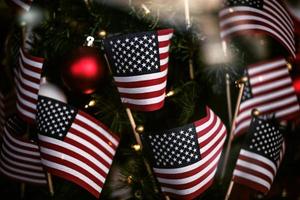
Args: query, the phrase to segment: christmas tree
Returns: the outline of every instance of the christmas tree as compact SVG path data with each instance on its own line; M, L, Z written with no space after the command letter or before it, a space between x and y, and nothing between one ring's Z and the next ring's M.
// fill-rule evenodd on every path
M210 111L215 114L214 120L218 121L218 125L205 132L216 131L210 142L214 141L216 146L219 145L221 158L215 159L216 165L211 183L193 198L200 199L222 199L226 194L239 153L247 134L235 138L229 146L223 145L227 128L227 141L231 140L239 107L234 111L234 105L243 102L248 80L242 79L246 75L244 71L247 67L279 57L285 58L290 65L294 64L289 73L297 80L299 69L292 54L282 42L267 34L242 34L222 42L220 34L223 30L219 13L224 5L219 1L197 1L113 0L68 0L56 1L40 0L30 1L9 1L1 3L1 21L4 28L1 34L1 50L0 87L4 94L8 94L16 88L15 79L27 71L17 71L21 61L26 68L30 63L41 64L42 69L34 71L35 75L30 81L38 80L38 92L34 94L36 105L32 118L25 114L20 123L18 137L38 143L28 143L23 145L36 145L41 149L45 148L40 132L48 132L45 127L50 120L44 116L46 108L40 99L58 104L84 116L91 116L90 121L95 122L109 134L112 133L115 143L110 152L112 163L106 166L108 170L101 187L100 199L177 199L162 189L159 177L153 168L158 165L153 158L156 154L152 152L151 134L158 138L163 135L178 131L188 131L188 124L195 124L195 134L201 135L197 128L197 123L201 124ZM287 119L281 130L285 135L287 146L285 155L269 193L263 195L240 184L234 184L231 199L246 198L250 199L295 198L300 195L291 182L299 184L299 155L297 129L297 118ZM12 199L96 199L82 184L51 172L44 176L48 184L42 186L20 183L13 179L2 176L0 182L2 193ZM162 74L165 70L165 74L150 80L144 80L145 75ZM19 95L15 98L27 100L19 89ZM60 117L56 117L52 125L59 124ZM291 1L290 6L299 7L296 2ZM133 81L125 76L133 77L133 73L137 78ZM27 109L18 99L18 106ZM49 108L55 114L60 112L54 108ZM78 151L76 157L85 156ZM169 148L157 147L167 152ZM3 144L8 139L3 135ZM7 113L6 119L14 114ZM188 146L181 151L188 152ZM148 103L150 98L156 103ZM230 156L226 158L226 148ZM137 67L130 61L136 61ZM16 108L9 108L15 113ZM78 121L77 126L84 126ZM177 141L170 136L170 141ZM68 129L74 125L67 124ZM166 145L176 145L170 142Z

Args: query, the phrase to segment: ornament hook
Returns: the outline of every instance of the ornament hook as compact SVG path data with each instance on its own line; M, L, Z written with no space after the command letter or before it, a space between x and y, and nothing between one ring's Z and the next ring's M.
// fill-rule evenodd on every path
M87 46L91 47L92 45L93 47L94 39L95 41L94 37L90 36L89 35L86 39Z

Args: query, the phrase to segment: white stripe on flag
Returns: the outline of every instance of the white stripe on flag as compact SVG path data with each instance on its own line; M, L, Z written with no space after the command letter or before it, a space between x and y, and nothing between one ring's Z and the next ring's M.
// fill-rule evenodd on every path
M100 162L95 158L88 153L80 149L75 146L62 141L45 136L39 134L38 137L41 141L52 144L68 149L68 150L84 157L92 163L93 163L100 168L106 173L108 173L109 169ZM62 158L63 155L65 157L66 155L60 152L57 152L56 157L61 158ZM45 147L40 147L41 151L47 154L46 148ZM77 159L76 159L77 161L83 163ZM50 148L49 151L51 150ZM43 148L43 150L41 149ZM79 166L81 166L80 164ZM77 164L78 166L78 163Z
M251 174L244 172L235 169L233 173L234 176L241 177L252 181L260 184L265 186L265 187L269 189L270 187L270 183L266 181L265 180Z
M77 114L75 118L82 122L86 124L96 130L104 136L115 145L117 146L118 145L118 141L113 137L112 137L110 133L109 133L99 125L95 124L94 122L79 114ZM94 139L96 141L98 141L100 138L94 134L90 135L90 137ZM113 154L115 151L114 149L109 146L107 146L108 150Z
M128 103L138 105L147 105L159 103L163 101L165 97L165 93L160 96L154 97L155 98L141 99L134 99L121 97L122 104L123 103Z
M158 41L161 42L170 40L171 36L172 38L173 33L168 33L170 34L162 35L158 35Z
M70 132L69 132L66 137L78 142L90 149L95 153L97 154L109 164L111 164L112 163L112 159L109 157L104 153L97 147L86 140L82 139L84 138L79 137L76 135L75 135Z
M268 159L258 154L242 149L241 148L240 155L246 156L244 157L254 158L259 161L264 163L265 164L269 166L273 169L274 173L275 173L277 169L274 163Z
M114 80L117 82L127 82L131 83L133 82L144 81L157 79L165 77L167 75L167 71L169 70L165 69L164 71L155 73L147 74L143 75L133 76L122 77L114 76Z
M202 131L211 125L214 119L214 114L210 109L209 111L209 116L210 116L208 121L204 123L199 126L196 127L196 132L200 132ZM204 141L201 139L200 138L199 137L198 142L199 140L200 139L200 142Z
M166 86L166 82L168 81L163 81L165 82L155 85L154 85L143 87L127 88L119 87L117 88L120 93L135 94L145 93L158 91L164 89Z
M282 41L285 45L292 53L295 58L295 54L294 52L295 48L294 46L290 46L279 34L272 29L266 27L261 25L255 24L244 24L235 26L234 27L221 32L221 37L223 38L232 33L245 30L249 30L253 29L253 30L257 29L258 30L262 30L270 33L274 35Z
M38 69L41 69L43 65L43 63L35 61L31 59L29 59L24 55L22 50L20 48L20 52L21 58L24 62L25 63L29 65Z
M33 179L18 175L14 174L11 173L7 171L0 166L0 171L4 174L5 174L10 177L14 178L18 180L23 180L27 182L31 182L39 184L45 184L48 182L45 180L41 180Z
M284 78L286 79L271 82L271 83L264 84L264 86L262 87L259 86L255 87L252 88L252 93L255 94L266 91L282 86L289 84L292 84L292 82L290 78Z
M192 193L196 191L201 188L214 178L214 176L217 170L217 168L202 181L198 184L194 186L187 189L182 190L170 188L164 187L162 187L162 189L164 192L168 192L173 193L179 195L187 195Z
M12 153L2 144L2 148L4 152L5 151L8 155L9 153L9 156L19 160L22 160L26 162L36 163L37 164L41 163L41 160L39 159L30 158L22 156L17 155Z
M258 172L263 174L267 176L273 181L274 176L268 169L267 171L265 167L261 167L261 166L254 163L252 163L239 159L238 160L236 165L239 166L241 166L245 168L247 168L251 170L258 171Z
M214 160L207 165L204 169L195 174L191 176L179 179L170 178L172 179L164 178L157 178L160 183L170 184L173 185L177 185L186 184L192 182L196 180L198 180L206 173L213 168L214 168L218 161L220 156L217 156Z
M105 180L105 178L93 168L91 167L87 164L76 158L72 156L70 156L61 152L56 151L48 148L42 147L41 148L41 152L48 155L61 159L68 161L87 171L97 179L103 183ZM45 159L42 159L42 163L45 164L43 161Z
M280 67L286 64L286 60L285 59L281 59L270 63L267 63L257 67L252 67L248 69L248 71L249 75L253 76L254 75L258 73L259 73L270 70L270 69L274 69L275 68Z
M78 178L90 186L95 190L100 193L102 189L102 188L97 185L99 184L97 184L93 181L83 174L75 170L63 165L49 161L49 160L42 159L42 163L50 168L52 168L63 172L69 174Z
M266 74L260 76L260 75L253 77L250 78L250 82L252 85L263 82L268 81L268 80L276 78L281 76L286 75L287 78L289 74L287 69L280 69L282 70L277 70L273 72L268 73L264 73Z
M171 169L159 168L153 168L156 173L169 174L179 174L191 171L203 165L204 164L216 154L222 147L224 142L226 138L224 137L222 141L218 144L216 148L215 148L206 156L202 159L200 161L188 166L184 167Z

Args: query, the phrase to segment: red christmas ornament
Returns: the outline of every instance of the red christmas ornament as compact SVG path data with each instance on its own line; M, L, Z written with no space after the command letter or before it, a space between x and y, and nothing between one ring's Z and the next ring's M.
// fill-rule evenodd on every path
M80 47L72 52L62 68L62 79L66 86L71 90L75 92L87 94L91 94L95 91L97 87L104 78L107 70L102 61L103 60L96 49L92 47Z

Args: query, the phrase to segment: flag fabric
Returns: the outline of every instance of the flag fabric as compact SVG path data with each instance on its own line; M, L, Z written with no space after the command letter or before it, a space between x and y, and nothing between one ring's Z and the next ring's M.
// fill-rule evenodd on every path
M226 128L219 118L207 106L206 111L206 117L203 118L193 123L177 128L152 134L143 134L143 141L148 149L153 160L153 169L158 181L161 185L162 191L166 194L175 199L183 199L187 200L195 198L205 191L208 187L212 185L222 151L224 142L226 138Z
M6 0L7 4L8 4L21 9L25 11L29 11L31 7L31 5L33 2L33 0Z
M267 34L274 38L282 44L288 51L291 55L295 56L294 24L284 2L280 0L253 0L249 1L239 0L226 0L224 7L219 13L221 34L221 38L225 40L235 35L241 34L245 34L262 33Z
M20 48L19 67L15 68L15 78L17 98L17 112L21 118L25 121L30 124L34 124L35 122L36 112L37 108L36 107L38 98L38 94L40 87L41 76L44 59L38 57L34 57L28 54L21 49Z
M7 119L14 114L16 110L15 106L15 102L16 98L15 93L12 91L7 94L3 93L5 92L0 91L0 139L3 133L4 127ZM1 138L0 140L1 142Z
M300 16L298 12L297 14L297 8L295 7L290 6L292 5L288 5L287 7L289 11L290 15L291 13L291 18L292 18L294 23L294 27L295 31L294 30L296 45L296 52L299 53L300 53Z
M107 56L112 68L115 83L120 94L122 103L126 106L133 109L141 111L152 111L160 109L164 105L165 93L167 81L167 76L170 44L170 40L173 34L173 29L166 29L164 30L154 31L130 34L112 37L108 38L104 41L104 45Z
M270 189L273 181L285 152L285 145L284 141L283 136L276 124L271 120L258 117L253 117L249 130L249 134L246 141L241 148L239 156L233 174L233 181L249 187L255 190L259 191L263 193L267 193Z
M251 111L255 108L259 110L261 114L269 114L274 113L276 118L280 120L289 120L293 119L300 114L299 109L300 111L299 103L292 82L287 65L287 61L283 58L277 58L277 59L248 66L247 72L248 80L245 85L244 91L242 96L242 100L240 106L235 125L235 136L243 134L247 131L251 122Z
M38 136L42 160L42 163L47 171L53 174L75 183L84 188L98 198L99 197L114 157L120 139L115 135L104 125L89 115L69 105L47 97L40 96L38 101L37 126L39 132Z
M17 117L13 117L8 120L4 129L3 143L1 147L0 164L0 171L8 177L23 183L40 184L47 184L46 175L41 162L41 158L38 145L34 142L30 140L21 138L21 134L25 134L25 125Z

